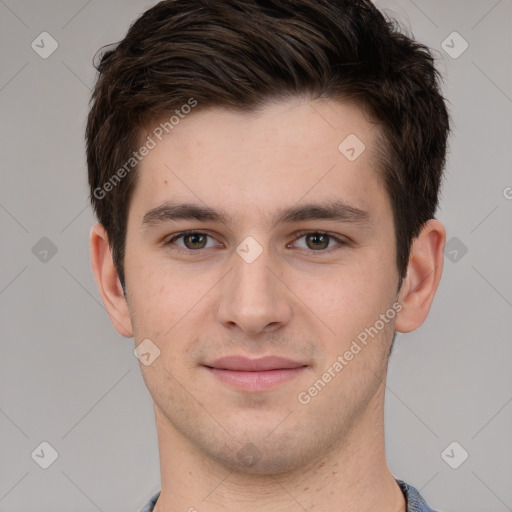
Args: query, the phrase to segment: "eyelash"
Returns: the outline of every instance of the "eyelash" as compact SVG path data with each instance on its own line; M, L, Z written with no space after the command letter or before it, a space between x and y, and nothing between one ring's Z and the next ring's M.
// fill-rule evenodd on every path
M324 235L329 237L329 242L333 240L338 243L338 247L349 245L349 241L340 238L327 232L311 230L309 231L302 231L297 234L293 242L294 243L301 238L308 235ZM212 236L205 232L201 231L190 230L179 233L168 239L165 243L166 246L170 246L177 240L189 235L204 235L208 237L213 238ZM190 249L174 246L173 250L183 253L189 254L194 253L198 253L209 248L201 249ZM314 254L317 253L325 253L335 248L332 247L320 250L306 249L302 249Z

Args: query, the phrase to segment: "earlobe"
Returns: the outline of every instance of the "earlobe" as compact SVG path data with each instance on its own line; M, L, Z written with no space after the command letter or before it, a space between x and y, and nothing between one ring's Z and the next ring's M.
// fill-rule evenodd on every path
M133 337L133 331L127 303L123 291L113 260L107 234L103 226L99 222L91 229L90 236L90 241L91 263L99 291L108 314L115 328L123 337Z
M418 328L424 321L428 314L441 278L444 260L444 249L446 237L446 232L444 227L438 220L432 219L425 224L417 238L413 240L406 275L399 293L399 299L402 309L397 317L395 328L398 332L409 332Z

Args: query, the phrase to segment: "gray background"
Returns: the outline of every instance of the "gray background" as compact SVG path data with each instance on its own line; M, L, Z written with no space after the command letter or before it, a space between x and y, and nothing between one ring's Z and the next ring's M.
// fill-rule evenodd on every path
M155 2L136 0L0 0L0 43L1 175L0 198L1 248L0 285L1 354L0 359L0 510L42 512L137 511L160 486L157 445L151 398L143 383L131 340L123 339L112 327L97 292L89 261L88 236L95 219L88 204L83 136L89 95L95 76L91 58L100 46L121 39L131 22ZM394 475L418 487L432 507L445 511L492 512L512 510L512 334L512 179L510 149L512 138L512 0L446 1L378 1L378 5L401 20L418 39L436 49L453 118L453 134L439 218L446 224L449 242L443 279L428 321L414 333L399 336L390 365L386 411L387 456ZM59 43L56 51L44 60L30 45L45 30ZM42 469L31 455L46 440L60 455L48 469ZM455 440L458 445L443 461L441 454ZM452 32L457 31L470 46L457 59L464 42ZM450 467L461 462L464 448L470 456L457 470ZM49 238L58 252L43 253L48 244Z

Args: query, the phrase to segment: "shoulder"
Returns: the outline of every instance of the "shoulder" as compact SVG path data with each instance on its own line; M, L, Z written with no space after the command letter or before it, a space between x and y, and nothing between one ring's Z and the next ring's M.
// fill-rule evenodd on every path
M402 491L406 499L407 505L407 512L437 512L429 507L417 489L410 485L398 479L396 480Z
M154 495L153 495L140 512L152 512L159 496L161 491L159 491Z

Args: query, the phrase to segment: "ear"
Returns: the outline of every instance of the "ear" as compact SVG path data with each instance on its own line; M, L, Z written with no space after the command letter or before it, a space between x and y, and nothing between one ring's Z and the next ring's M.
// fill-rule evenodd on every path
M133 337L133 331L127 303L113 260L111 251L108 240L108 236L102 224L98 223L91 229L90 236L90 241L91 263L99 291L108 314L116 330L124 337Z
M402 307L397 317L395 328L398 332L409 332L418 328L427 317L441 278L444 260L444 249L446 238L446 232L444 227L439 221L432 219L425 224L417 238L413 240L406 274L399 293L398 299Z

